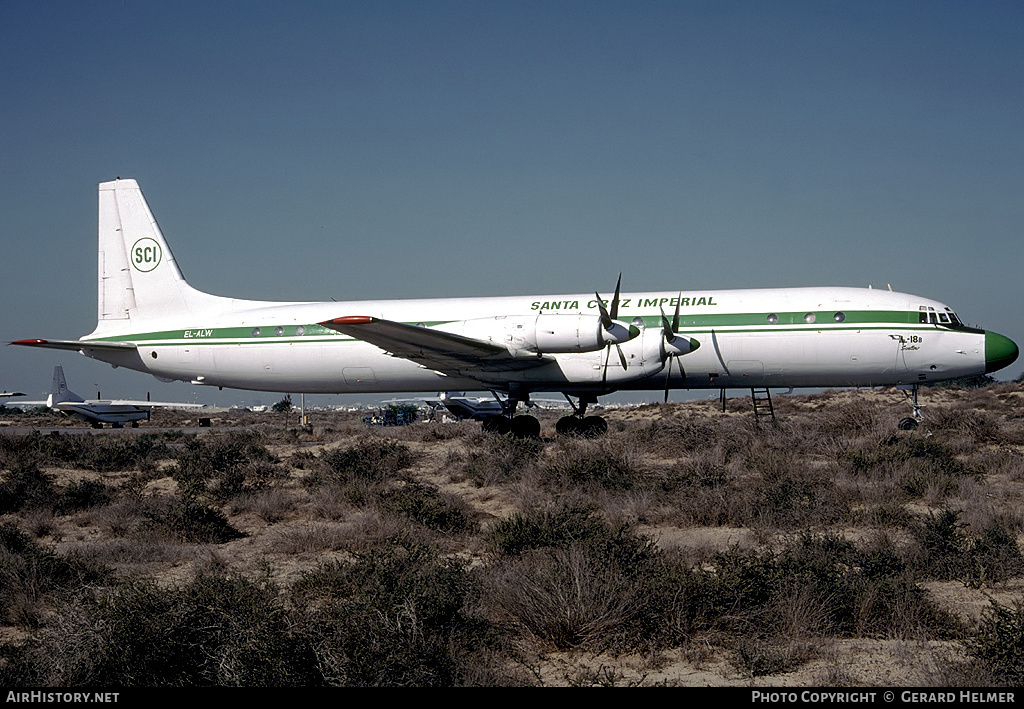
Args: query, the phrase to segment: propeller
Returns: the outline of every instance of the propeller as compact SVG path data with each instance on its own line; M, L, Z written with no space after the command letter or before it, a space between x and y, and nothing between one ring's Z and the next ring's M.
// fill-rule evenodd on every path
M673 360L678 362L680 376L685 380L686 374L681 360L681 356L697 349L701 345L698 341L678 335L680 293L676 300L676 305L671 324L666 316L663 309L661 309L663 331L662 346L662 355L667 365L664 401L668 401Z
M617 282L610 310L606 308L600 294L595 292L603 330L602 338L607 344L605 365L603 370L602 381L606 381L608 363L610 359L611 347L615 346L623 369L627 370L627 360L619 344L635 338L639 332L635 327L627 326L617 321L620 298L621 274L620 272Z

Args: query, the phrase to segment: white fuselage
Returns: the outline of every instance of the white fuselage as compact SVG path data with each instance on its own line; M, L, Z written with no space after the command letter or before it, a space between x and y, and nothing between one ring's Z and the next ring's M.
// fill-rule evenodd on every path
M621 345L628 367L604 350L552 355L555 362L520 372L503 372L500 377L443 375L317 324L342 315L367 315L462 334L464 320L479 323L493 318L493 331L503 336L502 321L517 316L597 312L596 297L584 295L309 303L276 303L219 299L227 309L146 321L146 332L130 331L130 322L121 321L124 332L94 332L105 340L131 341L139 347L137 353L86 351L92 357L162 377L224 387L298 393L433 392L437 390L503 388L506 381L517 381L534 391L588 391L665 388L667 371L652 342L662 336L661 316L676 309L677 292L622 294L618 319L643 325L639 336ZM680 358L686 377L673 370L671 388L870 386L908 384L982 374L985 370L985 332L930 322L919 314L951 312L936 301L888 291L846 288L799 288L684 292L679 307L679 333L698 341L701 347Z
M891 291L845 288L800 288L722 291L690 290L618 294L603 302L594 294L542 296L306 303L249 301L210 295L187 284L135 180L118 180L99 184L97 327L81 340L21 340L16 344L78 351L113 365L203 385L292 393L350 393L491 390L508 392L513 400L537 390L593 395L629 389L908 385L982 374L1006 366L1018 356L1017 345L1001 335L965 327L943 303Z

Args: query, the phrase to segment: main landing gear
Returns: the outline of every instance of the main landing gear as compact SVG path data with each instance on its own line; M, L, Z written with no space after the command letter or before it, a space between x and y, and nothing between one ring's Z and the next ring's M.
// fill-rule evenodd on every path
M489 433L510 434L518 438L540 438L540 422L536 417L529 415L515 415L516 406L521 402L530 405L528 393L512 387L507 399L503 401L495 392L491 392L502 406L503 414L487 417L482 420L482 430ZM569 396L565 394L566 399L573 408L573 414L560 418L556 424L556 433L561 436L579 436L592 438L604 435L608 429L607 421L601 416L586 416L586 409L588 405L597 403L597 397L592 394L581 394L576 405Z
M486 417L482 421L482 430L485 432L501 434L511 434L517 438L540 438L540 422L536 417L529 415L516 415L515 411L520 401L529 406L529 394L513 384L510 388L508 399L502 401L496 392L492 391L492 393L501 405L504 414Z
M556 424L556 432L561 436L581 436L591 438L603 435L607 432L607 421L601 416L585 416L587 404L597 404L597 397L593 395L580 394L578 406L565 394L567 400L573 408L574 414L560 418Z

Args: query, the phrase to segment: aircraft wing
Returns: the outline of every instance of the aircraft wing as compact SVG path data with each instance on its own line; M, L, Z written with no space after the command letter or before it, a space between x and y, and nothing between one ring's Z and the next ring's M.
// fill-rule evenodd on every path
M18 392L4 392L0 393L0 397L17 397L24 396L25 394Z
M131 400L115 399L113 400L93 400L56 402L51 405L53 409L64 410L74 410L78 408L117 407L156 408L201 408L206 406L205 404L191 403L157 402L141 400Z
M10 344L33 347L79 351L84 349L114 351L135 350L136 344L124 342L99 341L59 340L35 339L11 341Z
M207 404L195 403L161 402L157 402L142 400L129 400L118 399L112 400L76 402L80 404L84 403L90 405L103 404L113 406L132 406L140 408L178 408L182 409L195 408L203 408Z
M530 353L526 356L516 356L503 346L438 330L396 322L368 316L348 316L322 322L321 325L374 345L397 357L408 359L445 374L459 374L472 377L488 373L514 371L532 368L546 364L553 360L547 356Z

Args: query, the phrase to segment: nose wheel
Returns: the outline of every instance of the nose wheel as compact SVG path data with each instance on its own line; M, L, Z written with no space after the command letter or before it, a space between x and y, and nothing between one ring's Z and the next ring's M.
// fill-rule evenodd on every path
M918 398L918 385L900 386L899 388L903 391L906 398L913 408L913 415L900 420L897 429L907 431L915 430L924 419L923 412L923 404L920 404Z

